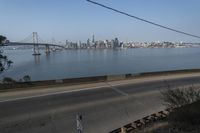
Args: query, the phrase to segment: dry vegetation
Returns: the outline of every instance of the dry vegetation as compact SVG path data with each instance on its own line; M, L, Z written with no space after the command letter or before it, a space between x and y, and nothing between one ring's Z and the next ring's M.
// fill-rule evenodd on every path
M161 92L163 96L164 104L168 107L173 108L173 110L169 115L167 119L168 123L168 126L163 127L153 131L151 132L155 133L199 133L200 131L200 87L196 87L192 86L190 87L184 88L172 89L168 88L167 90Z

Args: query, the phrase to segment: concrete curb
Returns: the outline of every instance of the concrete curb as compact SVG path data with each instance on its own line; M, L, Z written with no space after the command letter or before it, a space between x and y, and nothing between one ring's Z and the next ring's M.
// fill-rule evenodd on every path
M48 80L41 81L23 82L17 82L5 84L0 84L0 92L12 90L15 90L21 88L27 88L36 87L41 86L39 87L45 86L62 85L73 85L90 83L94 83L110 81L115 81L129 79L140 78L142 77L157 76L161 75L159 76L167 75L171 74L194 73L200 72L200 69L187 69L183 70L165 71L153 72L141 73L133 74L129 74L111 75L100 76L88 77L76 78L66 79Z

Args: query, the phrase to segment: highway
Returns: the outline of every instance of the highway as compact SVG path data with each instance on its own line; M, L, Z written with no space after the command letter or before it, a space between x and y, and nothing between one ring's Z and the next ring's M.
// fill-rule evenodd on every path
M77 91L62 91L58 93L46 93L43 95L28 96L23 98L15 98L7 96L3 98L3 94L0 94L0 133L76 133L76 114L82 114L83 118L83 128L85 133L105 133L120 127L121 126L150 114L164 109L163 103L160 91L167 88L168 85L172 88L191 85L199 85L200 81L200 75L198 76L190 76L168 79L153 80L135 83L130 81L127 83L117 85L111 82L104 82L102 86L82 89ZM22 90L21 95L24 94Z

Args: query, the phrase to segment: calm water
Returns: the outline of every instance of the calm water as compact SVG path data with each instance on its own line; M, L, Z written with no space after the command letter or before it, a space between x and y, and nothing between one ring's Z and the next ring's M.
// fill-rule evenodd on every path
M102 75L119 74L134 73L147 72L169 70L185 69L196 68L200 68L200 48L186 48L164 49L143 49L134 49L112 50L107 49L103 50L66 50L57 52L53 52L48 55L45 54L44 51L41 51L42 55L37 58L37 57L32 56L33 51L29 50L6 50L5 52L8 56L14 63L10 69L0 75L0 78L7 77L7 76L12 77L16 79L20 79L25 75L30 75L33 80L39 80L56 79L69 78Z

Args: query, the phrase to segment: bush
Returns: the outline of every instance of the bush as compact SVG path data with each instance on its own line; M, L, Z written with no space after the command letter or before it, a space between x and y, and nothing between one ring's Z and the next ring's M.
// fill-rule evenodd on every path
M29 75L25 75L23 78L24 82L30 82L31 81L31 77Z
M12 84L16 82L15 80L9 77L5 77L4 79L3 77L3 84Z
M173 122L180 123L186 123L188 125L199 125L200 123L200 101L197 101L191 104L186 105L182 107L174 109L174 110L169 116L169 120Z
M170 125L171 129L170 129L172 133L177 133L182 132L180 133L192 132L196 133L200 131L200 125L199 127L200 121L200 88L192 86L191 87L174 89L168 89L162 92L164 103L167 107L174 108L172 112L170 113L168 117L168 121Z
M166 88L168 89L161 92L161 93L163 97L164 103L167 107L172 108L177 108L185 105L190 104L198 100L200 100L200 88L192 86L191 87L183 88L174 89Z

